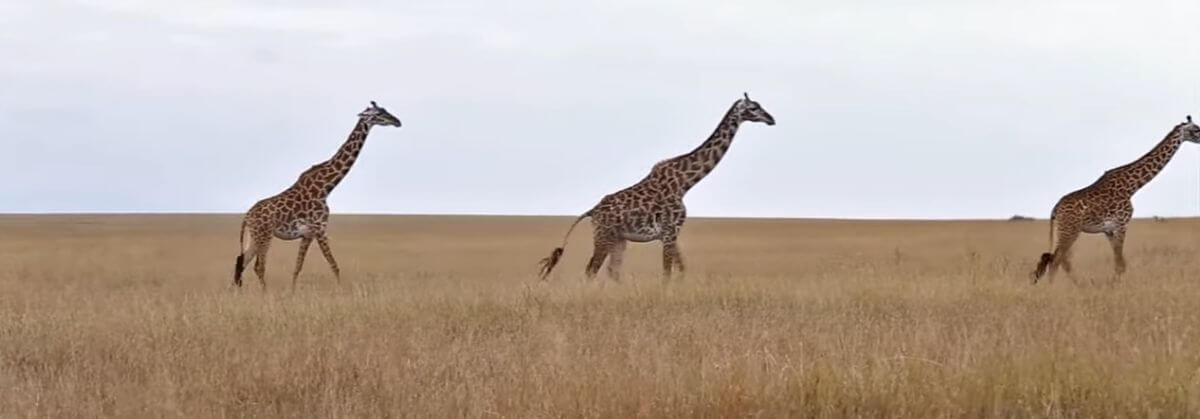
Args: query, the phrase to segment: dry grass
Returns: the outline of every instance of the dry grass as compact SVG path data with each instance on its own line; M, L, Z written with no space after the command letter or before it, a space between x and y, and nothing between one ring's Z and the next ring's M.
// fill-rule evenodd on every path
M1200 221L1140 222L1132 227L1127 250L1131 271L1121 282L1111 282L1108 244L1099 236L1084 237L1076 251L1077 285L1063 275L1054 285L1030 287L1026 274L1046 244L1046 222L880 222L697 220L688 223L682 245L690 267L687 279L665 283L658 278L658 246L632 246L625 282L582 281L580 272L590 249L586 229L577 232L553 281L535 282L536 262L558 242L569 218L411 217L334 217L331 236L346 277L338 286L314 246L297 292L287 290L296 242L274 244L265 296L251 275L244 290L229 289L239 218L232 216L7 216L0 225L0 416L137 417L285 416L545 417L720 416L916 417L1043 416L1200 416L1200 290L1197 235Z

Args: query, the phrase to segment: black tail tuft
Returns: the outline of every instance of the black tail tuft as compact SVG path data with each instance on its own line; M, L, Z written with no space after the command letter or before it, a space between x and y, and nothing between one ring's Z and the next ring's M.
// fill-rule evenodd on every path
M235 266L234 277L233 282L235 286L242 287L242 281L241 277L244 270L244 255L239 254L236 259Z
M1046 272L1049 266L1054 260L1053 254L1049 253L1043 253L1034 272L1033 277L1034 283L1043 276Z
M564 248L560 247L554 249L550 255L539 262L541 266L540 275L541 280L545 280L559 261L564 252Z

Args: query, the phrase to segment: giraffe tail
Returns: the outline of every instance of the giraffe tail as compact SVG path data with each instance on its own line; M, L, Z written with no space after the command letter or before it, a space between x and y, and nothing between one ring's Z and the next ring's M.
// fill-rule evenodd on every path
M1052 253L1043 253L1041 256L1034 273L1034 280L1035 282L1039 279L1045 274L1047 270L1049 265L1053 262L1054 258Z
M1034 284L1046 273L1050 264L1054 261L1054 254L1052 253L1054 244L1055 218L1053 213L1050 218L1049 238L1050 252L1042 253L1033 275Z
M591 209L577 218L571 225L564 237L561 245L552 250L551 254L547 257L542 259L539 263L540 267L540 279L545 280L560 260L565 250L566 245L570 235L579 222L586 218L591 216Z
M245 241L245 220L243 220L239 235L240 250L235 262L233 284L238 287L242 287L242 281L241 277L244 271L245 265L245 249L244 245Z

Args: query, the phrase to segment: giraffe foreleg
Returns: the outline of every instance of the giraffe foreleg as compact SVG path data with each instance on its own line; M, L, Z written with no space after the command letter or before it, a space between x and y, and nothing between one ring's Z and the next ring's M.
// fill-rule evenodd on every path
M331 270L335 276L335 280L340 284L340 270L332 252L326 236L324 235L318 235L316 240Z
M663 239L662 256L663 279L671 279L674 268L678 267L680 272L683 273L683 263L678 245L674 239Z
M311 237L303 237L299 246L299 251L292 279L292 289L295 290L298 277L301 271L306 258L306 254L313 240Z
M1112 232L1107 232L1106 235L1112 248L1114 257L1114 266L1115 272L1118 277L1126 272L1126 261L1123 254L1123 246L1126 234L1126 228L1123 226Z
M682 252L678 243L678 236L686 220L686 208L680 201L679 206L679 212L675 215L675 220L671 227L666 233L663 240L664 264L665 278L670 278L671 274L670 269L666 267L668 255L674 266L678 270L681 276L685 273L685 267Z
M682 275L685 271L684 259L682 255L682 251L677 241L674 246L673 254L673 258L676 265L675 267L679 272Z

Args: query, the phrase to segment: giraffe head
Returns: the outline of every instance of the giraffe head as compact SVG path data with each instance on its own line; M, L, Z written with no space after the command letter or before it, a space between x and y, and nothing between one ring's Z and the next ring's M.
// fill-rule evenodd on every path
M747 93L744 93L744 97L735 103L736 111L741 121L761 122L770 126L775 124L774 118L763 108L756 102L750 99Z
M1176 128L1182 136L1184 141L1187 141L1195 143L1200 143L1200 127L1193 123L1190 115L1187 115L1186 122L1182 123Z
M389 126L400 127L401 123L400 120L391 114L385 109L378 106L374 101L370 101L370 106L358 114L359 118L364 120L369 126L379 125L384 126Z

